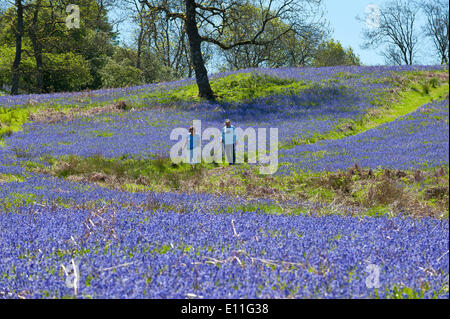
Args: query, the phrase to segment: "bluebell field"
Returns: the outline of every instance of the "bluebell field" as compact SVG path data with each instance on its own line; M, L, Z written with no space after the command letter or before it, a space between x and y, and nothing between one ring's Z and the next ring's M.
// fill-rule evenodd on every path
M448 297L448 291L441 291L448 280L448 258L442 255L448 248L448 221L430 219L414 220L395 218L366 218L361 221L356 218L333 216L326 217L276 216L237 211L232 214L213 214L201 211L183 214L160 210L153 211L112 207L98 213L91 211L27 206L20 209L17 213L0 217L1 273L0 285L4 297L28 296L36 298L73 296L74 290L66 286L62 265L69 265L73 257L79 268L80 278L78 297L93 298L185 298L192 294L202 298L356 298L387 297L396 286L406 285L417 291L429 286L423 298ZM366 267L370 264L379 265L381 287L377 291L366 288Z
M0 298L358 298L388 298L405 289L417 293L416 298L448 298L449 243L449 221L429 218L316 216L320 204L300 203L309 214L294 216L272 215L258 211L241 210L247 200L207 194L129 192L107 189L88 183L77 183L29 172L25 166L31 162L44 163L42 156L60 156L73 154L84 157L96 155L114 158L126 155L137 158L167 157L172 143L169 138L172 128L188 126L193 119L202 119L202 127L222 127L224 118L231 118L238 127L279 127L279 142L288 143L294 138L307 138L319 133L331 132L346 119L357 119L375 106L371 103L393 87L382 80L387 76L413 70L440 70L444 67L353 67L286 69L251 69L238 72L256 72L318 84L297 95L273 96L237 103L188 103L174 110L154 107L125 113L105 114L54 123L26 123L21 131L5 137L5 146L0 149L0 174L24 175L24 180L0 183L0 198L6 200L0 204ZM356 162L362 167L371 168L416 169L449 164L449 99L423 105L417 111L363 133L341 139L280 149L280 174L289 174L298 170L331 171L346 169ZM124 96L136 101L152 90L166 90L194 83L191 78L177 82L88 92L17 96L0 96L0 105L9 108L21 107L30 102L57 105L113 101ZM67 284L62 265L68 267L72 261L78 265L80 278L77 290ZM379 289L367 287L368 265L375 265L380 268ZM213 75L216 79L231 73Z
M417 111L397 119L396 121L384 124L376 128L356 135L333 141L324 141L310 145L300 145L282 153L286 162L293 163L284 169L285 173L299 168L316 171L335 171L339 169L344 170L356 163L365 168L385 168L411 170L421 168L433 167L449 164L449 126L448 122L449 110L448 100L441 100L420 107ZM323 154L320 156L304 156L312 154Z

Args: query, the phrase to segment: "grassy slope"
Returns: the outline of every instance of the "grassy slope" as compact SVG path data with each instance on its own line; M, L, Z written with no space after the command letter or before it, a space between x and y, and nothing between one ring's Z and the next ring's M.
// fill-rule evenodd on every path
M307 173L279 178L268 176L259 176L243 164L237 172L224 166L215 171L211 165L201 165L199 170L190 170L188 165L173 166L166 160L139 161L102 158L98 157L88 158L65 157L58 159L46 158L52 168L46 172L63 177L90 175L96 172L102 172L113 178L99 183L103 186L112 186L124 182L125 188L132 191L167 190L189 189L193 191L214 192L220 190L236 195L255 194L265 198L282 199L304 199L340 203L323 209L323 214L340 214L339 204L355 204L363 207L366 215L386 214L390 216L394 212L393 202L400 202L400 211L411 209L419 214L431 207L437 206L439 211L446 210L446 215L434 216L448 218L448 171L425 172L425 176L421 179L412 172L406 172L406 176L400 177L389 171L381 170L370 173L356 168L343 172L320 174ZM341 138L346 136L360 133L414 111L420 106L448 94L448 83L427 92L408 90L399 93L399 102L391 104L389 108L381 108L378 113L370 114L358 122L350 122L328 135L316 136L316 140ZM29 113L39 109L35 107L24 110L1 112L0 121L4 134L9 134L20 129L22 124L26 121ZM245 210L259 210L273 214L291 214L308 213L304 208L285 206L279 203L272 205L250 205L233 208ZM242 99L251 97L257 89L247 90L238 84L237 87L232 85L219 98L226 100ZM300 90L305 84L287 83L276 83L274 87L267 86L261 94L275 94L283 92ZM423 297L423 290L417 292L407 287L394 286L394 291L388 298L418 298ZM17 206L24 202L33 202L37 200L35 194L17 194L4 204L5 209ZM23 180L23 176L5 175L0 174L0 183ZM185 99L189 96L196 100L195 89L189 88L176 98ZM444 197L427 197L427 190L440 189ZM30 163L30 168L46 170L44 167ZM315 139L307 141L297 141L301 143L313 143ZM399 188L399 182L404 183L407 187Z
M373 193L390 190L408 202L415 204L418 211L427 207L438 212L448 206L448 196L442 198L439 192L436 198L427 198L425 193L431 188L448 189L448 172L438 177L432 175L436 172L424 172L428 180L417 182L413 172L406 172L406 177L402 180L386 177L383 170L374 173L375 179L368 178L367 173L310 173L306 172L281 178L275 177L260 176L246 165L242 165L237 172L227 167L218 167L202 164L197 171L191 171L189 165L173 165L167 160L161 159L144 161L109 159L94 157L85 159L72 156L66 156L59 159L47 158L50 168L46 168L34 163L29 163L30 170L43 172L65 178L91 180L108 187L117 187L132 191L184 191L222 193L241 196L252 193L256 197L271 198L276 200L293 199L304 199L329 203L338 201L343 203L365 207L368 214L386 212L390 204L398 198L386 201L382 198L373 198ZM329 133L315 136L307 140L295 140L292 144L285 147L327 139L336 139L360 133L396 119L435 99L443 98L449 91L449 83L429 85L414 73L414 79L400 85L397 93L389 95L381 106L357 121L348 121ZM212 81L212 85L222 101L238 101L260 96L297 93L309 86L305 83L268 77L240 74ZM154 98L158 98L157 94L165 97L164 103L170 103L181 100L196 100L196 86L189 86L170 91L171 94L152 93ZM8 110L11 125L16 131L26 119L24 115L37 110L39 106L31 106L22 110ZM280 206L260 207L269 211L280 212L284 211ZM397 182L402 182L405 186L399 191ZM11 180L11 176L3 176L2 180ZM97 173L107 175L98 177Z
M245 73L243 74L234 74L223 78L219 78L211 81L211 89L215 92L217 100L220 103L245 101L246 100L274 95L289 94L298 93L309 86L305 81L298 81L291 79L282 79L275 77L264 75L260 75L252 73ZM158 101L160 103L174 103L182 101L195 102L200 102L201 100L198 96L198 89L196 85L190 85L167 91L156 91L144 95L145 98Z
M294 139L281 147L291 148L297 145L308 144L312 144L322 140L335 140L362 133L366 131L377 127L383 124L394 121L398 118L415 111L421 106L435 100L441 99L449 93L449 83L444 83L435 88L431 88L428 94L416 91L410 89L398 92L397 102L382 106L367 114L358 120L348 120L341 124L333 131L323 134L316 134L306 139Z
M320 140L329 139L337 139L347 136L357 134L387 122L392 121L401 116L414 111L420 106L444 95L448 94L449 88L447 83L427 87L426 94L416 87L421 85L421 72L412 72L408 73L416 78L407 85L400 88L397 98L397 102L387 102L384 106L356 121L346 121L333 131L326 134L316 134L306 140L296 139L283 146L288 148L296 145L314 143ZM307 82L288 79L281 79L274 77L247 73L231 75L211 81L211 85L216 95L219 103L236 102L262 97L277 95L298 94L311 86ZM50 108L65 113L72 112L76 109L85 110L95 107L100 107L109 103L117 102L119 100L113 100L108 102L92 103L80 106L74 105L41 105L29 104L19 109L8 109L0 106L0 147L4 146L3 136L8 135L21 130L23 124L28 121L29 114L38 112L43 113ZM167 104L172 104L183 101L199 102L197 86L193 85L187 86L167 91L156 91L127 97L133 108L150 107L156 104L162 105ZM336 80L332 77L331 81ZM393 98L389 95L388 99Z

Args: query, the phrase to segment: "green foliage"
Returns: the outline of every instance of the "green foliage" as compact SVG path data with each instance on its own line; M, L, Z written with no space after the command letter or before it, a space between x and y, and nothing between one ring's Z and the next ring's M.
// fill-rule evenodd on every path
M422 90L423 94L428 95L430 92L430 86L428 82L423 83L421 84L422 86Z
M241 210L239 211L246 212L256 212L264 214L278 215L285 214L285 210L281 206L265 204L247 204L245 205L237 205L232 207L228 207L226 211L227 213L231 213ZM295 213L289 211L290 216L291 215L298 214L302 213L298 210L295 210Z
M41 0L36 28L37 42L42 51L42 59L44 74L44 92L63 91L75 91L85 89L97 89L103 87L120 87L155 82L175 80L175 71L164 65L162 58L153 52L143 50L140 57L140 69L137 68L137 50L120 47L115 40L116 35L113 31L107 17L107 10L105 6L99 6L96 0L74 0L70 2L80 7L80 28L68 29L60 18L67 16L65 9L66 3L46 0ZM36 6L30 5L24 9L24 31L22 47L22 57L20 65L20 81L19 85L20 93L29 93L37 91L35 52L30 37L33 24L32 18ZM14 6L10 6L0 18L0 84L10 85L11 79L11 69L15 53L15 33L14 28L16 16Z
M0 184L6 182L22 182L24 181L24 177L19 175L8 174L4 174L0 173Z
M138 85L142 83L142 71L130 65L130 61L124 60L121 62L117 62L111 58L107 58L107 61L105 65L100 71L101 76L102 86L108 88L125 87L127 86Z
M10 47L6 45L0 45L0 86L5 85L11 85L12 68L13 60L14 62L15 49L14 47ZM25 92L34 90L35 82L33 76L35 73L35 62L33 58L25 55L22 58L20 66L20 71L22 75L20 79L20 85L21 91ZM22 50L31 50L30 46L24 45Z
M25 193L23 194L19 193L15 193L8 196L9 197L0 198L0 205L6 213L12 213L18 208L23 206L28 205L36 201L38 199L37 198L36 194L30 193Z
M173 81L179 79L176 70L172 69L172 68L161 63L161 58L149 52L145 52L141 58L141 69L144 83L168 82Z
M393 286L386 298L389 299L422 299L424 298L424 294L429 288L427 283L425 287L417 291L409 287L394 285Z
M22 59L20 65L20 90L26 92L36 92L36 69L35 52L30 37L30 32L35 26L37 35L36 43L41 48L44 74L44 91L74 91L86 88L97 88L101 86L99 70L105 63L105 57L112 55L112 41L113 37L112 28L108 22L107 13L104 7L100 7L95 0L74 0L70 3L79 5L80 11L80 28L68 29L61 18L67 16L65 9L67 3L41 0L38 17L37 24L33 25L32 18L36 7L31 3L24 8L24 30L22 48ZM4 16L0 18L0 26L6 26L0 28L0 83L10 84L12 62L14 58L15 48L15 33L14 28L16 17L14 6L10 6L5 12Z
M250 73L251 74L244 74L232 75L212 81L211 86L213 90L220 100L231 102L231 101L236 102L264 96L275 95L282 93L286 94L286 92L282 92L291 89L292 90L302 88L303 82L299 82L289 79L282 79L270 76Z
M51 53L43 53L44 82L48 91L75 91L86 87L86 84L92 80L90 73L89 65L82 56L70 52L61 54ZM4 84L11 85L11 66L14 59L15 49L4 45L0 47L0 86ZM26 91L33 91L36 84L34 76L36 69L34 58L24 55L20 68L22 74L20 87ZM23 49L27 51L33 50L25 46Z
M85 88L87 83L90 83L92 79L90 72L89 65L85 59L81 55L77 55L71 52L68 53L58 54L49 53L44 55L45 59L44 68L44 80L49 91L76 91Z
M429 80L423 80L419 82L421 83L414 83L412 86L412 90L422 94L425 95L429 95L432 90L438 88L441 84L438 78L433 78ZM417 88L418 85L420 85L420 89Z
M438 78L433 78L429 80L429 84L432 88L436 88L440 86L441 84Z
M263 32L259 37L259 42L267 42L263 45L254 45L250 44L246 45L238 46L222 52L226 62L221 69L225 70L235 69L233 70L255 67L290 67L310 64L315 51L327 32L325 24L316 23L314 24L303 24L301 32L295 29L296 27L278 17L267 21ZM261 29L264 17L267 13L259 7L249 2L243 2L230 10L230 16L234 21L225 25L222 33L221 40L225 43L233 43L245 37L252 38L256 31Z
M1 87L5 84L10 84L11 78L11 71L12 61L11 57L13 57L14 53L14 48L3 45L4 46L0 46L0 87Z
M101 182L121 188L126 184L129 190L137 189L144 190L150 187L168 190L176 190L180 188L182 181L186 182L198 180L208 166L205 164L197 165L197 169L191 169L190 165L184 164L176 165L171 163L170 159L158 158L149 160L126 158L126 156L116 159L108 159L101 156L94 156L85 158L74 156L66 156L60 159L47 159L47 162L53 163L50 173L63 178L71 176L81 176L89 180Z
M332 38L330 41L321 43L316 53L314 58L313 65L317 67L331 66L354 65L361 65L361 61L356 55L351 47L344 49L339 41L335 42Z

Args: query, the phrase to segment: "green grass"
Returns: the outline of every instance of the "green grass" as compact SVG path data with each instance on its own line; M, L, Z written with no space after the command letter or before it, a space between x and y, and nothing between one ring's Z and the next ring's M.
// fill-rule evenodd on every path
M24 177L19 175L8 174L4 174L0 173L0 186L1 188L1 184L7 182L22 182L24 181Z
M6 109L0 105L0 140L4 136L10 136L14 132L21 130L22 126L28 119L29 111L25 109Z
M93 175L101 173L102 175L97 181L102 185L120 187L130 191L144 191L148 190L159 191L180 190L182 182L198 180L205 170L214 168L213 164L198 164L196 169L192 169L190 165L186 164L174 164L168 159L161 158L151 159L135 159L124 157L111 159L100 156L94 156L85 158L71 155L57 159L49 156L43 159L51 168L38 167L34 170L41 172L49 173L59 177L66 178L70 176L81 176L88 180L92 178Z
M160 192L208 193L219 195L240 196L248 199L271 198L277 205L245 205L237 209L248 210L271 214L297 215L306 213L302 207L281 205L285 199L326 203L320 215L341 214L340 205L360 207L364 216L394 216L398 213L405 211L414 216L431 215L439 218L448 217L448 167L421 170L421 178L417 178L417 171L363 170L351 167L348 171L326 172L312 172L306 171L294 172L286 176L276 176L258 175L258 168L244 164L231 167L227 165L199 164L195 170L188 164L173 165L169 159L160 158L143 160L144 159L120 158L110 159L99 156L84 158L71 155L58 158L47 157L41 161L47 163L48 167L27 165L30 171L50 174L56 176L75 180L95 182L103 187L110 187L135 192L153 191Z
M423 285L420 289L416 290L412 288L401 285L393 285L390 290L386 297L386 299L423 299L425 294L430 288L428 282L424 282ZM433 298L436 299L440 296L444 294L445 287L438 292L434 293L434 294Z
M262 75L254 73L245 73L243 74L236 74L210 81L211 87L216 96L218 102L238 102L266 96L291 94L298 93L309 86L305 81L299 81L291 79L282 79L275 77L266 75ZM144 95L144 97L157 100L160 103L172 103L182 101L198 102L202 100L198 95L198 89L196 85L187 86L168 91L154 92Z
M16 194L12 194L8 197L4 198L0 198L0 205L5 213L9 213L14 212L17 208L36 202L37 198L36 194L30 193L23 193L25 194L18 193L14 193Z

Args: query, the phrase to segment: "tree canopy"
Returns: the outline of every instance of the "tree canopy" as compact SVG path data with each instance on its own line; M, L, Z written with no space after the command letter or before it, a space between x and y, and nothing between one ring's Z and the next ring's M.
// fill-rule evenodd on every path
M35 0L5 0L0 7L0 90L8 91L12 94L54 92L129 86L164 81L195 77L200 96L207 99L214 99L214 94L209 83L208 68L224 71L255 67L283 67L360 65L361 61L352 48L344 48L339 41L330 38L331 32L320 0ZM448 10L444 0L418 0L411 2L404 0L386 0L380 9L379 24L376 28L364 28L364 49L378 49L389 64L412 64L418 60L417 53L427 38L439 63L448 63L449 57L448 29L449 25ZM80 12L80 28L69 28L66 24L68 4L79 6ZM134 30L133 38L127 44L119 43L119 35L128 16L127 26ZM112 12L119 13L115 19L110 16Z
M360 59L354 52L352 48L344 49L339 41L335 42L332 38L331 40L324 42L320 44L317 50L313 61L313 65L317 67L330 66L340 66L361 65Z

